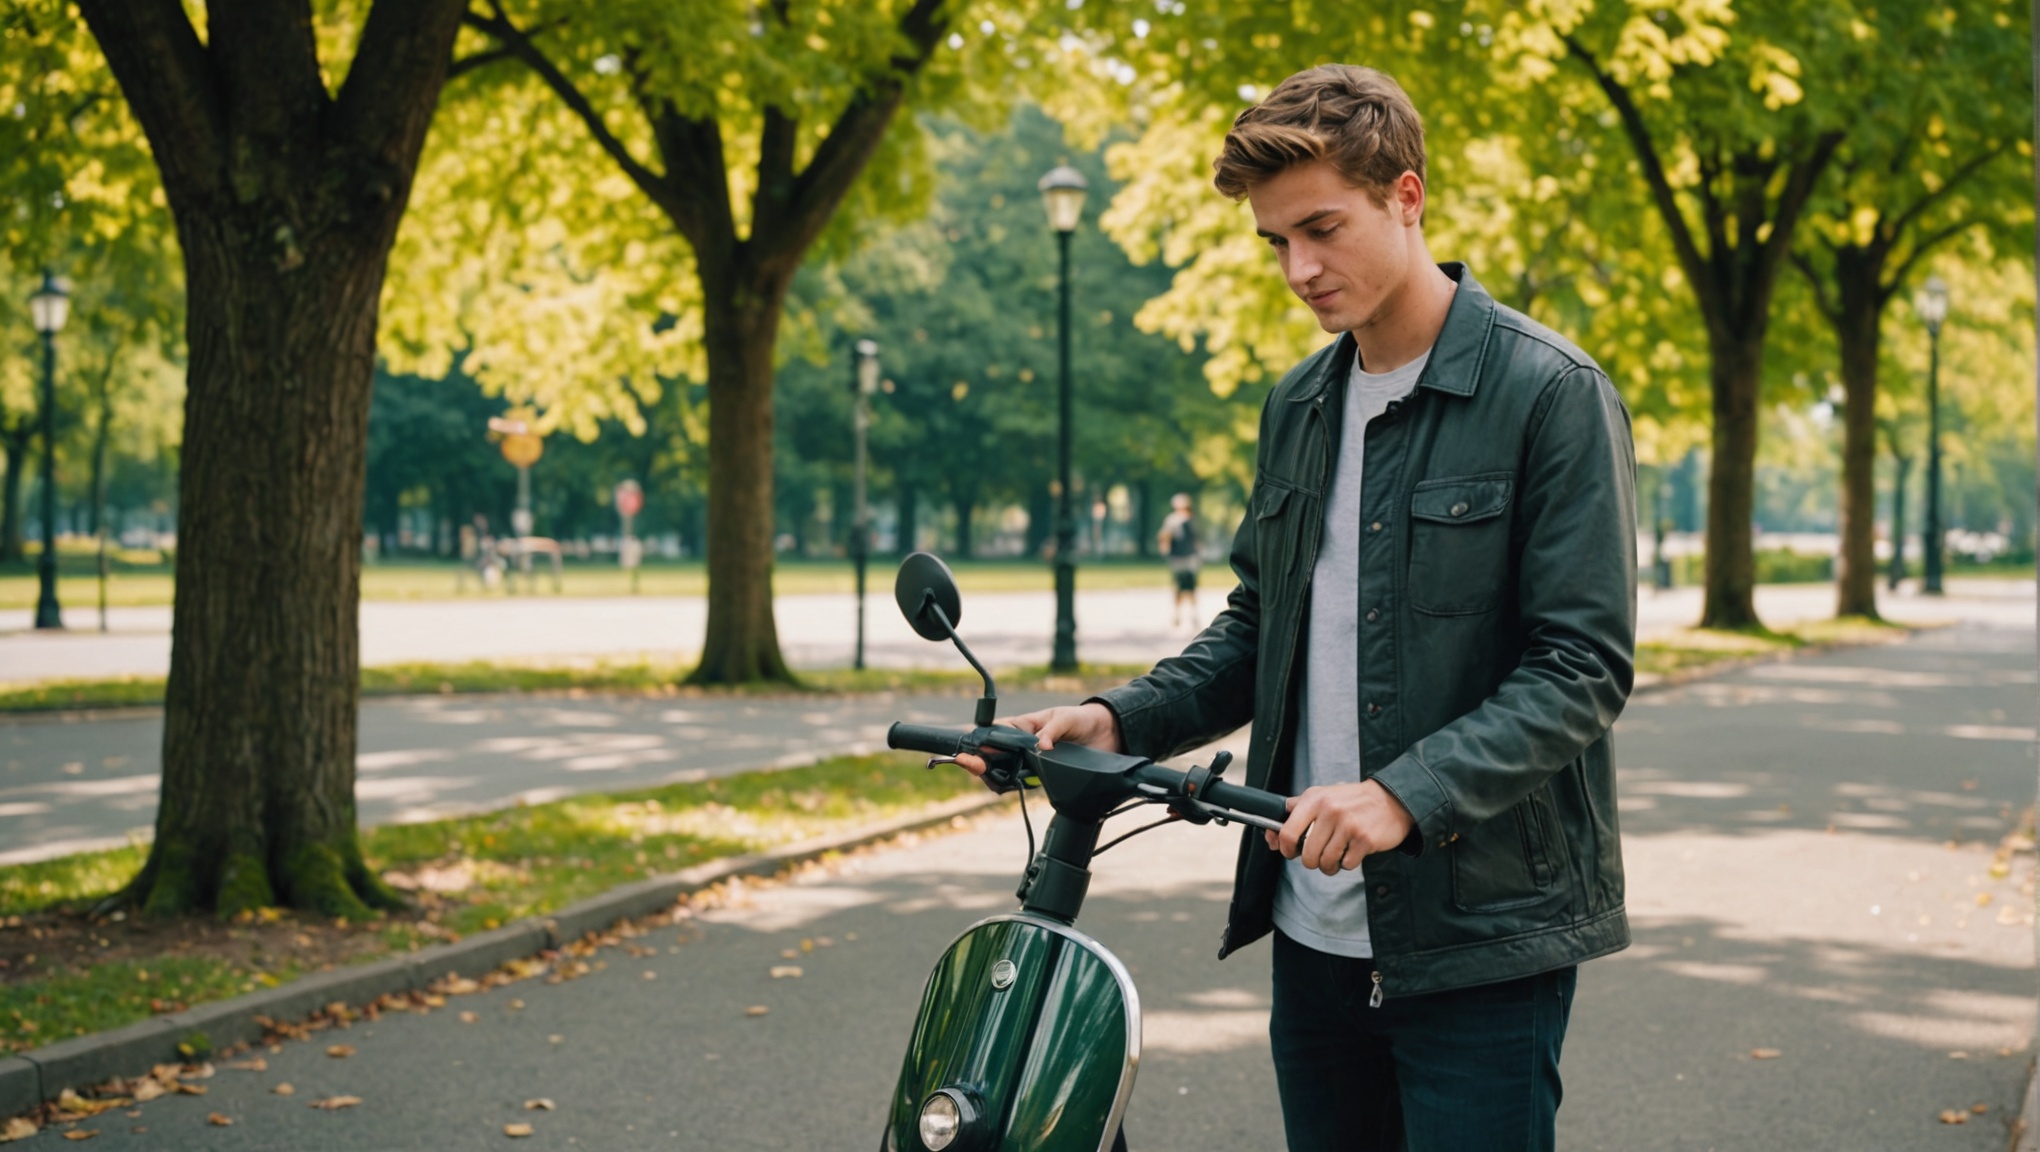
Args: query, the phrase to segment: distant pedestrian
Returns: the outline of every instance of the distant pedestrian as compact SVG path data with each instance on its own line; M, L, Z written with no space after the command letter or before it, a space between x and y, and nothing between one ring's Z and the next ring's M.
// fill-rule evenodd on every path
M1174 581L1175 593L1171 623L1180 627L1183 622L1183 610L1187 606L1191 623L1197 623L1196 590L1200 557L1191 497L1185 492L1172 496L1172 512L1163 522L1158 533L1158 544L1167 560Z

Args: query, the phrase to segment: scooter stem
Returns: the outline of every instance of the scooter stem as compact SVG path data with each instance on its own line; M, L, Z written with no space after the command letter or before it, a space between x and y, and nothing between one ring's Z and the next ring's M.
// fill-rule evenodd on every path
M1103 825L1097 822L1083 822L1058 813L1051 821L1045 835L1041 851L1031 863L1016 895L1021 899L1024 910L1066 925L1073 924L1083 904L1091 877L1089 866Z

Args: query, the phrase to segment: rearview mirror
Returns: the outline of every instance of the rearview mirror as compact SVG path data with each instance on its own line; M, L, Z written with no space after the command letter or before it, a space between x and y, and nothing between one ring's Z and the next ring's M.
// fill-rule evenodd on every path
M952 572L942 560L930 553L916 552L906 557L899 569L895 586L896 602L915 632L924 639L932 641L950 640L961 619L960 593ZM931 607L939 609L947 624L932 611Z

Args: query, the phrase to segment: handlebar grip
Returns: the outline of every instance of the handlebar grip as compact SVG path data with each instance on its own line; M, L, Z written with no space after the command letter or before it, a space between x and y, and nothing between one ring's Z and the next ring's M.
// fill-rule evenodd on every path
M1214 780L1207 785L1202 799L1206 804L1262 817L1279 823L1288 820L1287 797L1268 791Z
M969 730L896 722L889 729L887 739L888 748L917 751L939 756L953 756L963 752L974 752L975 748L969 743Z

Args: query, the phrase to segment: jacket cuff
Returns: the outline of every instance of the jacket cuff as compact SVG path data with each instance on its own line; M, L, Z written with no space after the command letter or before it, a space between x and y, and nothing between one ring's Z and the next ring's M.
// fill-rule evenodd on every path
M1431 770L1413 755L1405 753L1369 778L1388 790L1407 810L1416 823L1411 835L1398 849L1407 855L1419 855L1430 846L1445 847L1453 837L1451 800L1448 794Z
M1158 710L1153 707L1155 694L1151 688L1137 680L1088 698L1083 703L1100 703L1113 713L1118 725L1122 746L1130 755L1155 757L1157 748L1165 742L1160 728Z

